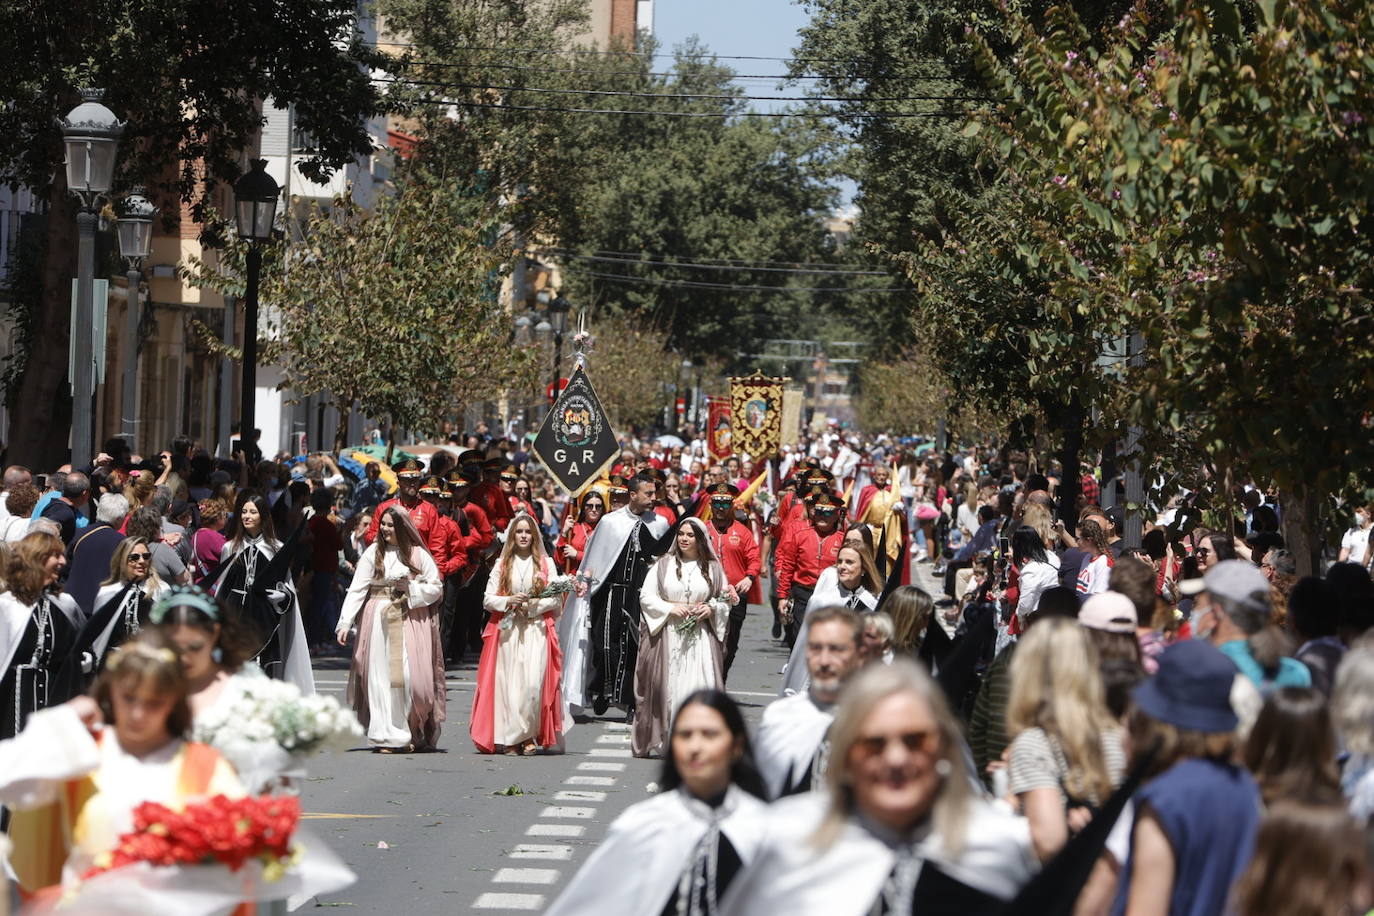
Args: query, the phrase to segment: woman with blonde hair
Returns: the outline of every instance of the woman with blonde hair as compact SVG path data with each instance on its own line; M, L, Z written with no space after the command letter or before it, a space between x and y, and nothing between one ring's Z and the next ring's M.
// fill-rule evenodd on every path
M876 611L883 587L872 552L851 532L846 534L844 545L837 550L835 563L820 573L813 591L803 610L802 622L785 670L780 695L804 692L809 685L809 674L805 656L809 626L807 615L820 608L842 605L864 615ZM865 534L868 530L866 526L857 526Z
M965 764L960 727L937 684L911 661L898 659L891 665L868 666L844 689L831 730L826 790L789 797L773 804L761 826L764 832L757 857L734 882L719 911L730 916L788 912L834 916L941 911L987 912L1012 899L1038 868L1025 821L998 809L976 791Z
M934 601L928 593L916 586L899 586L881 603L880 608L891 617L894 629L892 648L897 655L915 659L921 649L934 611Z
M36 531L12 545L5 573L7 589L0 597L0 738L12 737L22 730L29 716L37 710L63 703L80 691L80 669L73 656L83 616L71 597L61 593L58 581L66 562L64 545L58 536Z
M154 602L167 587L158 576L152 565L152 545L143 537L130 537L117 544L111 560L109 577L101 584L94 602L95 611L82 629L77 643L76 656L85 675L97 675L103 670L109 653L137 634L148 622L149 613Z
M1078 807L1094 808L1106 800L1123 778L1126 764L1123 732L1108 710L1096 651L1088 635L1073 620L1052 617L1031 628L1021 640L1011 664L1010 701L1007 710L1007 733L1010 737L1009 786L1028 822L1036 854L1046 862L1068 841L1068 811Z
M484 608L491 614L485 626L469 732L478 752L534 755L539 747L552 748L559 744L563 730L560 687L562 657L557 638L556 621L564 600L562 595L538 597L557 574L553 560L547 556L536 519L522 511L507 526L502 552L487 582L484 595Z
M340 645L347 645L355 619L357 632L349 674L348 696L374 751L381 754L435 749L446 714L445 667L439 629L438 603L443 596L443 583L436 564L406 511L395 503L382 514L376 540L360 557L340 614L335 635Z

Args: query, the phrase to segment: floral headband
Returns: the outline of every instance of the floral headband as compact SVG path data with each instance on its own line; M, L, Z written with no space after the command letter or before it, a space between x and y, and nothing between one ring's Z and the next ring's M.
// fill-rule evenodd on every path
M168 664L175 664L178 660L177 655L170 649L162 647L156 647L137 642L132 642L119 647L112 651L106 670L117 671L132 658L136 657Z
M185 606L191 607L202 612L213 621L218 621L220 617L219 607L206 591L195 585L172 586L159 598L150 611L149 620L155 625L160 625L171 610L176 607Z

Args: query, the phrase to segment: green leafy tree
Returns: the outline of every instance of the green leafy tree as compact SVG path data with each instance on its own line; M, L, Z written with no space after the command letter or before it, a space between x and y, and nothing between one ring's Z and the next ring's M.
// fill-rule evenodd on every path
M299 396L324 394L332 398L341 418L335 437L336 449L345 446L346 418L355 404L365 415L389 418L392 428L431 434L469 403L488 398L492 390L529 385L536 370L533 351L513 344L508 315L498 301L494 277L509 252L491 244L491 214L451 187L411 175L394 196L382 198L368 211L346 196L311 212L301 234L303 241L283 248L263 283L264 320L262 360L282 367L283 384ZM193 281L233 292L239 283L242 249L235 241L223 261L230 270L193 260L186 270Z
M1239 5L1201 0L1173 0L1157 12L1123 17L1106 46L1091 46L1080 21L1068 13L1043 25L1013 16L1019 55L1010 66L985 42L979 53L992 85L1012 98L992 123L991 148L1040 219L1027 221L1017 254L1051 266L1054 295L1102 326L1141 334L1143 357L1112 380L1101 404L1109 417L1142 429L1145 452L1178 444L1202 457L1224 500L1229 482L1251 476L1285 490L1290 540L1306 564L1321 496L1368 485L1372 446L1368 431L1374 353L1367 344L1374 318L1367 202L1370 196L1374 103L1369 79L1374 7L1367 3L1267 2Z
M267 97L296 106L296 123L317 138L317 150L300 161L303 171L316 178L370 150L364 121L379 112L379 97L365 69L383 58L354 40L357 6L354 0L302 0L292 3L215 5L209 16L204 4L181 0L132 3L97 0L77 4L37 1L0 4L0 33L6 36L7 61L0 82L0 180L32 188L48 205L40 272L43 293L32 313L20 319L32 327L31 342L13 373L19 384L8 393L17 410L10 428L10 459L43 469L64 461L67 424L60 419L71 401L66 387L69 280L76 272L74 211L61 174L63 151L57 119L78 102L76 89L84 84L107 88L106 105L127 121L117 169L122 183L148 185L164 200L187 200L199 220L216 188L238 177L241 157L262 122L259 101Z

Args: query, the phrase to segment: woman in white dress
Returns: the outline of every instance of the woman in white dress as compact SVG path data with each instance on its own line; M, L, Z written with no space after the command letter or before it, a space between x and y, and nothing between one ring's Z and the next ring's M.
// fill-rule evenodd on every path
M599 916L706 916L718 912L718 903L737 874L754 860L762 835L764 786L753 761L747 729L737 704L720 690L701 690L687 697L673 722L670 753L665 754L658 795L630 807L612 823L606 837L547 912L548 916L595 913Z
M92 677L102 673L108 653L137 634L146 623L153 603L166 587L152 566L152 546L143 537L129 537L118 544L111 558L110 576L100 586L94 602L95 612L85 624L78 639L77 652L83 673Z
M875 611L881 594L882 586L872 554L864 544L847 534L845 543L837 553L835 565L822 571L805 609L797 639L786 667L780 694L784 696L804 692L810 683L805 655L810 613L820 608L838 605L846 606L862 615Z
M356 619L357 633L349 676L348 697L375 752L388 753L435 749L446 713L444 663L439 628L438 604L444 592L437 566L405 511L394 504L383 513L376 541L360 557L340 614L336 637L345 646Z
M648 571L640 593L641 621L635 675L635 708L631 750L636 757L647 757L660 752L674 708L698 688L723 688L723 642L727 635L729 610L737 602L718 559L714 555L705 525L699 518L684 518L671 547ZM717 597L728 599L712 606L711 599Z
M478 752L534 755L539 747L557 747L562 735L562 707L560 684L562 658L555 625L565 596L535 598L557 575L553 560L546 553L535 519L521 512L507 526L502 553L489 578L484 593L484 607L491 615L485 628L469 732Z

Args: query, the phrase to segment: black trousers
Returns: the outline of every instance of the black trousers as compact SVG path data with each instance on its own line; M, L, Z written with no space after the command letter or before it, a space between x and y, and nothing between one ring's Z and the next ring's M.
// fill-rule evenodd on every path
M737 653L741 632L747 615L748 599L746 595L731 610L729 616L729 623L723 663L723 670L724 678L728 680L729 671Z
M440 622L441 636L441 646L445 653L446 658L453 657L451 647L461 585L461 573L446 577L444 583L444 593L442 601Z
M791 621L785 625L784 634L784 641L789 649L794 646L807 605L814 591L814 586L804 586L793 583L790 588L789 593Z
M454 659L462 658L470 649L475 657L479 656L482 648L482 633L487 615L482 606L484 592L490 571L483 567L475 574L470 582L457 590L454 618L451 636L450 651Z

